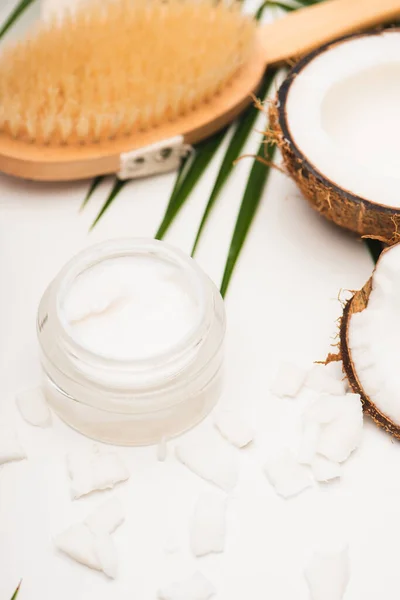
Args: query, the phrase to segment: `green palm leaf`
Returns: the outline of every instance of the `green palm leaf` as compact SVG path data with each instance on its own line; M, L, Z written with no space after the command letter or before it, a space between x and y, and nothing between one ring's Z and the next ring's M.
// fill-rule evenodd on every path
M227 130L223 130L211 138L202 142L196 146L196 153L183 162L175 180L175 184L169 199L166 211L155 237L159 239L163 239L178 214L207 168L223 140ZM264 185L269 173L269 169L256 162L251 171L234 232L222 283L222 293L226 293L235 266L259 202ZM202 235L220 194L229 178L232 172L235 160L239 157L254 125L258 112L255 107L250 107L237 122L205 209L193 246L192 255L196 252ZM296 7L281 0L268 0L262 3L255 16L256 19L261 19L264 9L272 7L277 7L287 11L295 10L300 6L308 6L319 3L324 0L297 0ZM126 182L116 181L110 193L93 224L92 228L96 225L115 199ZM264 79L260 97L264 96L272 81L273 72L269 71ZM86 205L102 178L96 178L93 182L83 203L82 208ZM379 254L380 248L378 243L366 241L375 260ZM264 171L265 180L262 184L261 171ZM263 144L258 151L260 157L263 150ZM253 205L249 199L253 193ZM268 154L271 149L267 147Z
M19 584L12 597L11 600L16 600L17 597L19 593L22 581Z
M226 128L207 139L197 144L194 157L190 161L188 166L184 173L179 173L165 213L155 237L160 240L164 237L172 223L212 159L220 145L227 131Z
M259 111L255 106L250 106L240 118L225 155L218 174L198 230L192 251L192 256L194 256L204 229L218 198L234 167L234 163L239 157L253 127ZM279 7L289 12L296 8L275 0L267 0L259 8L255 16L256 20L260 20L265 9L271 7ZM274 71L269 70L264 77L263 82L258 94L263 99L267 92L270 87L272 80L275 75Z
M260 111L254 106L250 106L240 119L235 129L224 157L200 224L192 251L192 257L197 249L202 233L214 207L217 199L229 177L233 169L235 160L239 157L253 127L257 117ZM271 84L275 72L269 71L264 78L259 94L263 99Z
M255 15L255 19L260 20L265 9L268 8L280 8L288 12L296 10L298 7L292 5L288 5L285 3L278 0L266 0L260 7Z
M297 0L297 2L303 6L310 6L316 4L317 4L324 1L325 0Z
M224 157L213 188L200 224L195 240L192 251L192 257L195 254L203 231L218 198L233 169L235 160L238 158L244 146L253 127L258 114L256 107L252 106L245 111L238 121L232 137ZM267 0L260 6L255 15L255 20L259 21L262 17L264 10L268 7L279 7L289 11L294 9L281 2L272 0ZM269 76L269 72L264 79L259 93L263 98L270 85Z
M185 178L189 168L191 168L192 163L194 159L194 154L189 153L186 157L182 159L180 168L177 173L174 186L170 195L166 211L164 215L164 220L168 215L170 211L171 213L175 204L175 198L177 195L182 182Z
M92 183L82 204L80 210L81 211L83 210L89 201L91 197L97 188L101 183L104 180L105 176L96 176L98 177L94 178Z
M116 179L114 183L113 187L108 197L102 207L99 213L89 229L91 230L95 227L104 214L108 209L118 194L121 190L128 182L127 180L122 180ZM93 186L95 184L92 184L92 188Z
M178 171L173 189L170 196L169 204L173 204L172 200L176 195L181 184L192 161L194 157L192 153L190 153L182 159L180 167Z
M282 2L276 1L270 1L272 2L267 2L267 7L275 7L280 8L288 12L296 10L297 7L295 6L288 5Z
M231 242L226 264L221 286L221 295L225 297L231 280L234 269L242 249L248 232L252 223L261 199L264 188L270 172L270 165L262 164L259 160L255 160L250 173L240 208ZM261 159L265 158L269 164L272 162L275 146L267 142L262 142L257 153L257 158Z
M221 143L227 130L218 133L210 139L196 145L195 150L196 154L183 161L179 171L163 218L155 237L160 240L165 236L172 223L207 167ZM250 112L254 115L254 119L248 118L249 128L244 123L242 128L235 133L237 137L244 135L241 148L236 143L236 151L234 151L235 142L228 150L230 156L224 159L224 172L230 160L230 168L225 177L222 172L216 189L208 211L210 213L213 205L232 169L234 160L238 157L251 129L257 113L256 109ZM122 187L116 183L94 223L91 229L95 226L117 196ZM279 7L289 11L294 9L278 0L268 0L261 5L255 16L258 21L267 7ZM102 178L95 178L83 202L81 210L85 207ZM207 214L201 227L203 229L210 214ZM196 246L203 231L199 231L196 242Z
M7 32L15 23L18 19L25 11L28 7L37 0L21 0L17 6L14 9L1 27L0 30L0 38L2 38Z

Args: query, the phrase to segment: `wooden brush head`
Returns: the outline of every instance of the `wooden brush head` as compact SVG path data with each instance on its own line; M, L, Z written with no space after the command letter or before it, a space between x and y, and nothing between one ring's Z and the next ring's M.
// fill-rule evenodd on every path
M104 3L97 0L86 3L75 14L67 13L61 22L56 19L37 25L27 38L5 49L0 58L0 132L14 139L43 146L90 145L120 138L148 130L187 114L210 100L231 81L251 55L254 43L255 23L240 13L237 1L217 2L210 0L115 0Z
M234 120L251 101L251 94L257 91L267 64L276 64L294 56L300 55L333 38L386 20L400 13L400 0L362 0L362 10L354 0L330 0L301 9L273 23L257 28L253 20L240 14L237 1L231 0L106 0L86 0L75 15L40 25L22 42L6 49L0 56L0 170L24 178L46 181L72 180L104 174L125 172L122 164L132 159L132 151L156 144L170 150L171 138L191 144L206 138Z

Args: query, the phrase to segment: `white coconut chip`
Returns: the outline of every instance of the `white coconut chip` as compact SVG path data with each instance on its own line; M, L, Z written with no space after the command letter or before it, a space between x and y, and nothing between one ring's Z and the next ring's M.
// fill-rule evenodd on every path
M193 472L204 479L227 491L233 490L237 484L238 476L238 464L237 457L234 450L226 444L222 442L218 443L208 438L203 440L199 438L195 440L186 440L176 447L176 455L179 460Z
M158 596L159 600L208 600L216 594L216 590L212 583L205 578L200 572L194 574L191 578L185 581L173 583L169 586L158 591Z
M325 365L322 366L328 374L333 378L337 380L341 380L347 390L347 381L346 381L343 369L343 364L341 360L339 361L332 361Z
M327 369L324 365L314 365L314 366L309 373L305 381L305 385L309 388L317 392L335 395L342 395L346 393L346 385L343 379L343 374L341 378L332 376L332 370Z
M349 562L348 549L346 548L338 553L325 554L319 553L315 554L310 564L305 571L305 576L310 590L311 600L342 600L349 582L350 576L350 566Z
M333 462L341 463L347 460L352 452L358 447L361 441L363 428L363 413L361 400L359 395L355 394L347 394L341 403L340 415L329 423L325 424L321 429L317 447L317 452Z
M327 424L340 417L342 414L343 409L346 402L346 395L337 396L328 394L324 394L307 408L305 412L304 417L307 422L313 422L322 425Z
M268 462L264 468L266 476L279 495L285 498L296 496L313 485L310 475L309 469L303 465L299 464L291 451L287 449L281 453L278 457Z
M125 513L121 501L117 498L113 498L104 503L86 518L84 522L94 534L111 534L125 521Z
M87 454L80 452L73 452L67 455L67 465L69 474L71 481L71 489L73 498L79 498L94 491L99 491L113 488L119 482L126 481L129 477L129 473L119 456L113 452L100 452L96 446L93 450Z
M54 542L56 547L77 562L95 570L102 571L102 566L95 549L94 536L87 526L82 523L72 525L66 530L55 537Z
M20 393L16 396L16 403L23 419L30 424L37 427L45 428L51 425L51 413L42 390L41 388L34 388L36 389L27 390Z
M117 553L111 535L124 520L123 508L119 499L113 498L102 505L87 517L84 522L73 525L57 536L54 541L57 548L76 561L90 568L103 572L112 579L116 578L118 564Z
M14 429L7 425L0 425L0 465L10 462L23 460L27 458L26 454L20 444L16 433Z
M306 464L310 465L313 461L315 457L321 428L319 422L309 421L305 421L304 425L300 445L298 456L298 462L302 464Z
M118 568L118 559L116 549L112 537L107 534L100 534L98 535L94 535L94 541L93 539L95 553L101 566L101 570L110 578L114 580L117 576Z
M224 438L233 445L239 448L243 448L249 445L254 440L254 431L242 416L230 410L225 410L217 413L215 417L215 426Z
M330 481L334 479L340 478L341 474L341 466L338 462L333 462L322 456L316 456L313 461L311 465L312 471L315 479L319 482L326 482Z
M304 384L307 374L307 370L297 365L285 362L282 362L279 367L277 373L270 390L275 395L281 397L287 396L290 397L294 397L297 395Z
M58 535L54 538L54 544L58 549L77 562L92 569L103 572L109 577L113 579L117 576L117 553L111 536L107 534L94 535L87 525L83 523L79 523L73 525L63 532Z
M227 499L223 495L212 493L204 493L199 496L196 506L193 518L190 539L192 552L197 558L212 553L219 553L223 552L225 544Z
M311 437L314 428L320 427L315 451L336 464L344 462L357 447L361 441L363 422L363 415L361 399L358 394L349 394L338 396L325 394L307 408L304 415L305 429ZM311 452L310 445L315 441L304 438L303 442L306 447L302 452L299 458L300 462L307 462L303 456L307 449Z

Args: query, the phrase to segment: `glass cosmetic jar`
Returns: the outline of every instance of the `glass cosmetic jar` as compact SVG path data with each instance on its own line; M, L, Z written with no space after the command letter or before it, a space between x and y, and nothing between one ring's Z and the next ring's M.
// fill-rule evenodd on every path
M182 433L202 420L216 404L221 391L223 352L226 322L224 304L217 288L193 260L177 249L159 241L143 239L122 239L103 243L85 250L70 261L48 287L39 306L37 327L44 378L44 391L49 403L58 415L73 428L92 438L113 444L130 445L152 444Z

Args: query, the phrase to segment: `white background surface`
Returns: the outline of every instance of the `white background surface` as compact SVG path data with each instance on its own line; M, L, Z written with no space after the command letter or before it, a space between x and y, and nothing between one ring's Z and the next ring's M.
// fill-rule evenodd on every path
M118 450L131 470L131 480L112 491L71 502L64 458L68 449L89 448L92 443L54 419L53 428L43 431L30 427L21 420L14 406L15 393L40 381L35 328L36 309L43 290L65 261L84 246L115 236L153 236L163 214L175 176L171 175L128 184L92 233L87 232L104 201L112 180L102 184L83 214L78 212L89 183L51 185L23 182L0 175L0 418L15 424L30 461L7 465L0 472L0 600L9 600L20 578L24 579L19 600L154 600L158 586L189 576L199 569L214 582L218 590L217 600L271 599L278 600L305 600L309 597L302 571L314 549L339 541L349 542L353 577L346 596L347 600L399 599L398 547L400 484L397 468L400 458L398 444L367 422L362 446L346 465L342 482L315 488L288 502L278 498L261 471L266 459L289 442L304 400L279 400L269 395L269 386L281 359L293 359L306 365L326 356L341 308L337 298L340 288L358 289L370 275L373 263L364 245L319 218L302 199L293 184L278 172L273 172L231 286L226 305L228 315L227 374L223 403L241 407L257 430L256 444L240 454L240 482L230 504L226 553L195 561L188 549L188 523L198 492L210 487L176 462L171 451L165 464L157 463L155 448ZM120 576L115 582L74 563L54 550L51 536L83 517L113 494L122 497L128 513L126 524L114 535L120 557ZM250 161L244 160L237 166L216 209L198 255L199 263L219 285ZM189 252L218 166L218 156L183 210L167 239ZM168 520L176 528L183 550L169 557L163 549ZM210 419L201 426L205 435L213 435ZM6 14L14 2L4 2L1 13ZM259 141L256 133L248 149L253 151Z

